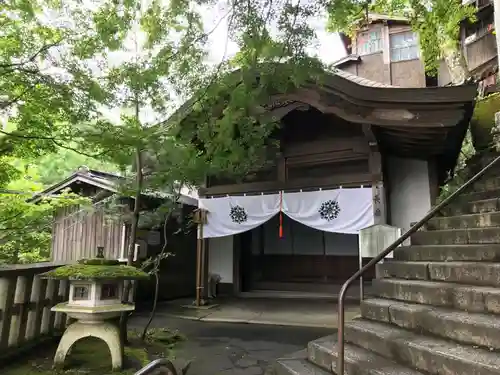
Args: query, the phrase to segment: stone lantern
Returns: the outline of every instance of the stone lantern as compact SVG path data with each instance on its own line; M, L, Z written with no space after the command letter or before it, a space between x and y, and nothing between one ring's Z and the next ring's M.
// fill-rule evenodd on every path
M109 319L118 317L123 312L133 311L135 308L134 304L122 304L123 280L131 280L148 279L148 274L132 266L120 265L118 261L100 258L80 260L77 264L63 266L42 274L41 278L68 279L70 284L69 301L58 304L50 310L64 313L77 321L68 326L61 339L54 358L54 367L63 367L67 353L74 343L80 339L91 336L102 339L108 346L110 350L113 370L121 370L123 359L123 350L118 326Z

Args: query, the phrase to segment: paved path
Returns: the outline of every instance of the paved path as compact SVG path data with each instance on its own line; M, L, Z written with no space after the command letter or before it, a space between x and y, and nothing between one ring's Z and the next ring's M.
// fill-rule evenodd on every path
M263 375L267 366L279 357L304 349L309 341L333 333L334 329L324 328L319 328L232 323L204 322L161 316L153 322L153 327L164 327L177 330L187 336L187 341L179 346L176 357L181 362L188 360L194 360L187 375ZM145 322L147 317L139 316L132 319L131 326L141 327Z
M332 328L337 328L337 305L335 301L321 300L277 299L219 299L217 307L200 309L185 307L192 304L192 299L185 299L160 304L158 311L158 317L172 317L209 322L246 323L265 325L281 325L305 327ZM347 321L360 314L359 305L351 305L346 307L346 317Z

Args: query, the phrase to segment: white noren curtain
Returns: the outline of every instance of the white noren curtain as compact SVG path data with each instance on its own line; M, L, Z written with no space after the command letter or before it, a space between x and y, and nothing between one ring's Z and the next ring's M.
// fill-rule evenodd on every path
M358 234L360 230L374 224L372 193L372 188L345 188L347 189L324 190L308 192L282 193L282 212L293 220L315 229L326 232L350 234ZM208 211L207 218L207 223L204 227L203 238L220 237L237 234L256 228L269 220L280 211L280 194L270 194L268 195L240 196L230 196L217 198L199 199L199 207Z
M292 219L300 223L321 231L348 234L358 234L360 230L374 224L372 193L372 188L346 188L344 189L326 190L283 194L283 212Z
M253 229L261 225L270 219L280 211L280 198L279 194L271 194L269 195L241 196L232 196L199 200L199 207L208 210L207 218L208 224L204 225L203 237L206 238L220 237L237 234Z

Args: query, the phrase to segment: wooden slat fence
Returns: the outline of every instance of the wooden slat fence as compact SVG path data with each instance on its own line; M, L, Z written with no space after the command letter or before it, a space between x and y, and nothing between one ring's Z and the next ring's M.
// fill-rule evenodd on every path
M76 206L67 207L60 209L55 217L52 234L51 262L73 263L83 258L90 258L96 256L96 250L98 246L103 246L105 250L105 257L115 259L120 258L122 249L122 233L123 221L119 220L106 220L105 214L101 207L97 206L93 210L89 211Z
M44 339L61 334L66 325L66 314L51 312L51 307L60 302L67 301L69 290L67 281L41 279L38 275L61 265L53 263L38 263L34 264L0 267L0 358L17 354L23 349L30 347Z

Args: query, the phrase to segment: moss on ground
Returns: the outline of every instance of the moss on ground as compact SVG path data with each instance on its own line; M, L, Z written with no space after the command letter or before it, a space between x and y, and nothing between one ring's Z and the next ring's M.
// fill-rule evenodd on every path
M149 275L136 267L123 265L99 265L77 264L62 266L50 271L41 274L40 276L44 278L54 278L58 279L65 278L74 280L115 279L148 279Z
M7 367L0 367L0 374L5 375L85 375L132 375L139 369L154 359L161 357L173 358L175 347L184 337L174 332L156 329L148 331L145 342L141 342L139 332L131 331L129 335L130 345L124 348L124 369L119 372L111 372L111 358L109 350L104 342L99 339L91 337L80 340L74 345L66 360L65 370L52 370L53 356L57 348L57 344L35 349L31 355L20 358L14 363Z

